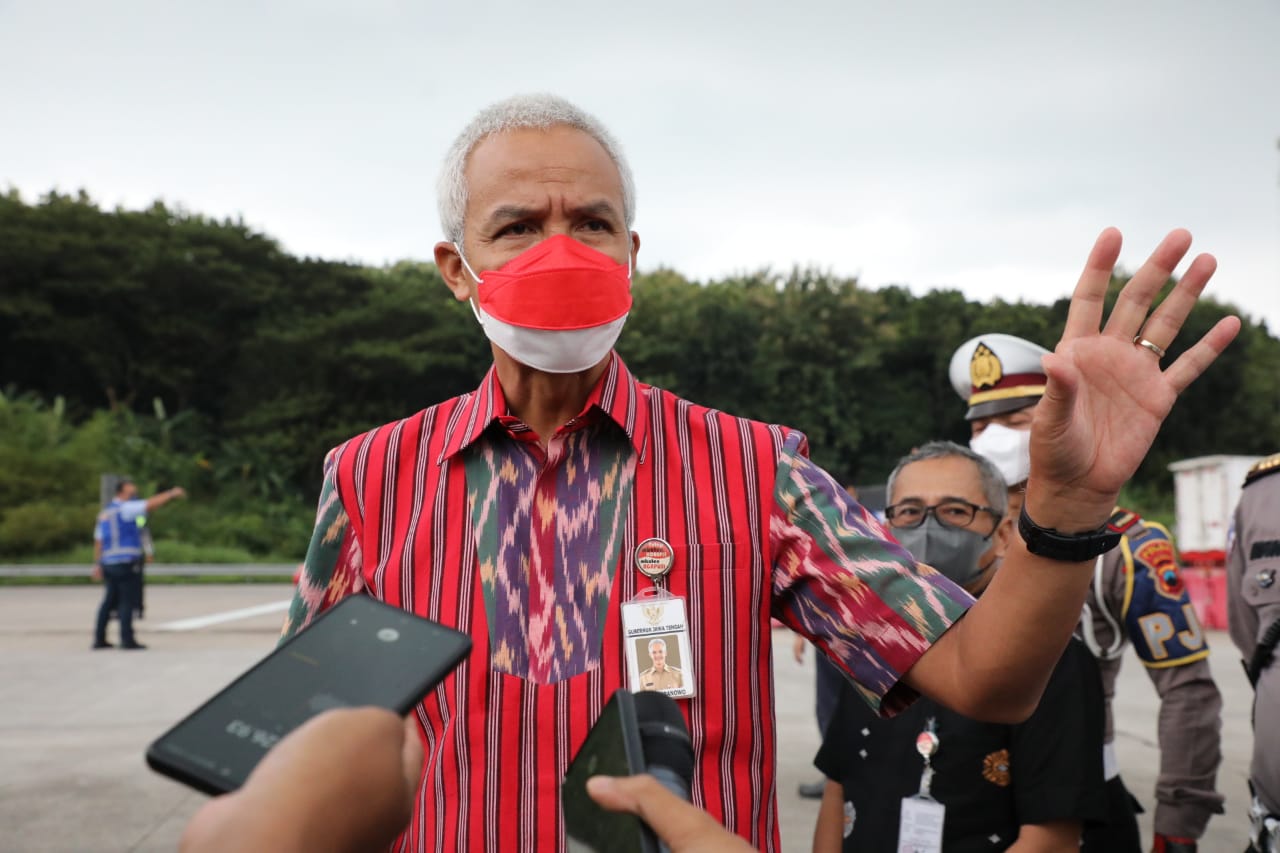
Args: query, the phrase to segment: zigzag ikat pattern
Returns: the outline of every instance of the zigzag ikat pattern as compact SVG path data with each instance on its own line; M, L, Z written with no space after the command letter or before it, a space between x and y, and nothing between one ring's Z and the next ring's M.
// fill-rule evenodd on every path
M973 600L963 591L927 566L918 565L869 512L853 501L835 481L798 450L795 433L786 445L779 463L774 499L782 512L771 517L771 537L779 544L773 577L775 609L781 611L851 676L864 699L887 714L898 712L915 697L900 681L901 675ZM933 583L921 584L912 576L929 575Z
M477 541L477 553L490 637L492 669L542 684L554 683L596 668L600 662L605 617L620 551L622 526L634 476L636 455L625 433L607 418L595 417L593 423L551 439L544 456L536 449L486 434L466 451L465 462L468 500ZM551 548L531 547L531 543L551 544ZM555 560L548 566L543 556L552 554Z

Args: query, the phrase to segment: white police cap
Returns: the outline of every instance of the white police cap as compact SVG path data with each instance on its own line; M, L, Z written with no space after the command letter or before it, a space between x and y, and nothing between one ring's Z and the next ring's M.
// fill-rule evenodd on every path
M949 378L956 392L970 407L965 417L970 420L1018 410L1034 403L1044 394L1047 379L1040 361L1050 351L1025 339L1006 334L992 333L977 336L967 341L956 350L950 361Z

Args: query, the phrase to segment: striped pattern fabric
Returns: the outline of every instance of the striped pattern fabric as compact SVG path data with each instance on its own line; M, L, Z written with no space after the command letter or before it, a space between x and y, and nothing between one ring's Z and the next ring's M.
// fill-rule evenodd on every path
M611 692L626 681L619 605L653 583L634 569L634 547L651 536L667 540L676 554L667 589L687 601L697 697L683 702L697 760L691 798L761 850L778 850L770 618L774 615L816 642L853 679L872 706L890 714L915 698L899 678L971 602L962 590L914 562L845 491L808 460L801 434L708 410L636 381L616 355L583 411L540 448L527 427L508 415L494 369L477 390L352 439L329 454L316 531L284 633L289 636L342 596L362 591L465 632L475 641L472 655L416 708L427 755L416 811L396 850L565 850L559 787L565 770Z

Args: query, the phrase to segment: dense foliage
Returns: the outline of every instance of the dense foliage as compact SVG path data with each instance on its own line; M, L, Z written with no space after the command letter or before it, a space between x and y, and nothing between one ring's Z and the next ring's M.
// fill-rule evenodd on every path
M344 438L474 387L490 361L487 344L466 306L452 300L432 264L405 262L381 269L293 256L240 222L212 220L157 204L143 211L103 211L84 196L51 195L31 205L13 192L0 198L0 386L6 387L0 417L0 557L50 553L87 540L103 471L129 471L148 489L181 482L193 499L165 510L157 531L173 559L178 541L217 545L243 554L293 556L304 547L324 451ZM768 270L701 284L664 269L636 277L634 309L618 348L636 375L698 402L805 430L815 459L845 482L877 483L901 453L932 437L967 439L962 404L950 387L945 370L954 347L980 331L1004 330L1051 346L1065 318L1066 301L1047 306L999 301L981 305L950 289L915 296L903 287L872 290L816 270L799 269L780 275ZM1261 323L1248 322L1238 342L1177 407L1134 485L1148 493L1168 492L1170 460L1212 453L1266 453L1280 445L1280 344ZM1231 308L1208 299L1195 309L1182 340L1192 340Z

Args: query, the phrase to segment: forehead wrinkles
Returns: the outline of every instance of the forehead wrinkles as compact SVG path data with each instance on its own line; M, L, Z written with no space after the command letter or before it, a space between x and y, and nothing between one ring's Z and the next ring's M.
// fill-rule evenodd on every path
M482 214L490 208L503 204L512 204L541 208L556 200L576 202L586 198L606 198L615 209L622 210L620 183L616 180L611 182L598 179L591 171L565 166L548 166L536 168L509 168L498 174L490 181L481 181L474 185L470 200L471 213Z
M464 175L467 192L467 214L474 213L475 204L491 204L496 198L506 202L519 192L518 184L562 185L578 183L582 194L605 195L621 211L623 207L622 179L617 165L598 141L584 132L569 127L555 127L545 130L521 129L491 134L477 143L467 158Z

